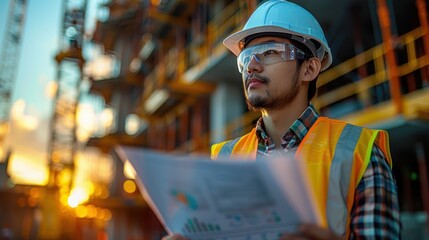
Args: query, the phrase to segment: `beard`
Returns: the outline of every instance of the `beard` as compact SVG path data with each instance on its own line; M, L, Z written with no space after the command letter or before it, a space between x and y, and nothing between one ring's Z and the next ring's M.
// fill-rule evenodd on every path
M246 98L246 103L249 110L254 111L258 111L263 109L266 110L274 110L282 108L293 101L297 95L299 90L299 82L298 78L299 74L299 71L296 71L292 79L291 85L292 86L285 91L279 93L277 89L276 91L270 90L266 90L266 96L258 96L249 98L247 94L247 90L246 86L244 90ZM268 77L257 76L267 84L269 84L271 80Z

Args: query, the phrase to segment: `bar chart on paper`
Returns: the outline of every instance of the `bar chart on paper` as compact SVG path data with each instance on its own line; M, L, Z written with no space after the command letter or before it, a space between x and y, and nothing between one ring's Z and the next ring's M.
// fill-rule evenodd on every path
M213 223L208 223L200 221L196 218L189 218L184 227L183 232L188 234L201 233L207 233L212 232L212 233L221 231L221 227L217 224Z
M282 235L282 231L279 229L273 228L275 229L256 230L248 229L244 231L239 231L235 230L229 227L226 231L219 225L214 223L210 223L202 221L196 218L189 218L183 227L182 232L191 239L207 239L208 235L210 238L208 239L225 240L267 240L278 239Z

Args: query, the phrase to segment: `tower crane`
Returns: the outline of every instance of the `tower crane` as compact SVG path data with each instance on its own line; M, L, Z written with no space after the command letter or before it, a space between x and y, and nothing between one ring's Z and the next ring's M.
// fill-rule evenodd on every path
M27 5L27 0L10 0L9 13L8 11L7 24L5 30L4 40L0 60L0 145L2 145L5 136L7 132L7 125L9 118L9 113L11 105L11 98L16 76L19 59L22 36Z
M54 105L52 121L52 128L50 142L50 153L49 157L50 169L50 178L49 183L52 186L58 185L58 177L63 170L69 170L69 174L73 172L74 158L76 147L76 116L77 108L80 92L79 90L82 77L82 69L84 62L82 55L82 50L84 31L87 0L64 0L64 14L60 38L60 50L55 59L57 63L57 92L54 101Z

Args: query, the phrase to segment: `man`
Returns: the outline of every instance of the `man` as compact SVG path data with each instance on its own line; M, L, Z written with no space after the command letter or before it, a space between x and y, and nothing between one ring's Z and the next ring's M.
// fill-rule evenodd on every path
M237 56L238 67L241 72L246 100L250 109L260 111L262 115L252 132L234 140L212 145L212 159L222 155L232 157L244 157L254 159L262 159L278 151L293 152L298 161L303 161L308 168L311 185L315 192L316 199L328 223L328 228L306 224L301 225L297 234L285 234L280 239L400 239L399 210L396 185L391 169L391 160L387 132L367 129L320 116L310 102L316 91L316 81L320 72L328 68L332 61L331 52L322 29L313 15L298 5L283 0L272 0L264 3L256 9L242 30L227 37L224 42L225 46ZM176 235L166 239L185 239Z

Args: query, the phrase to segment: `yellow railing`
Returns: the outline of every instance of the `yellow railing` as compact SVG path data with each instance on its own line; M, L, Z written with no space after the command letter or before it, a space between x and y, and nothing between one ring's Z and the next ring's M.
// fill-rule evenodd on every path
M318 85L319 88L335 80L339 79L345 75L356 70L360 67L365 67L372 63L375 70L374 73L368 76L364 77L357 81L346 85L319 96L314 101L315 105L319 108L325 107L352 96L366 91L379 84L388 81L388 77L386 71L386 67L384 63L384 56L383 45L380 44L326 71L319 76ZM422 38L424 34L421 28L418 28L405 34L399 38L400 43L402 44L407 53L407 62L397 67L399 77L402 77L424 67L428 66L428 55L417 57L416 41Z

